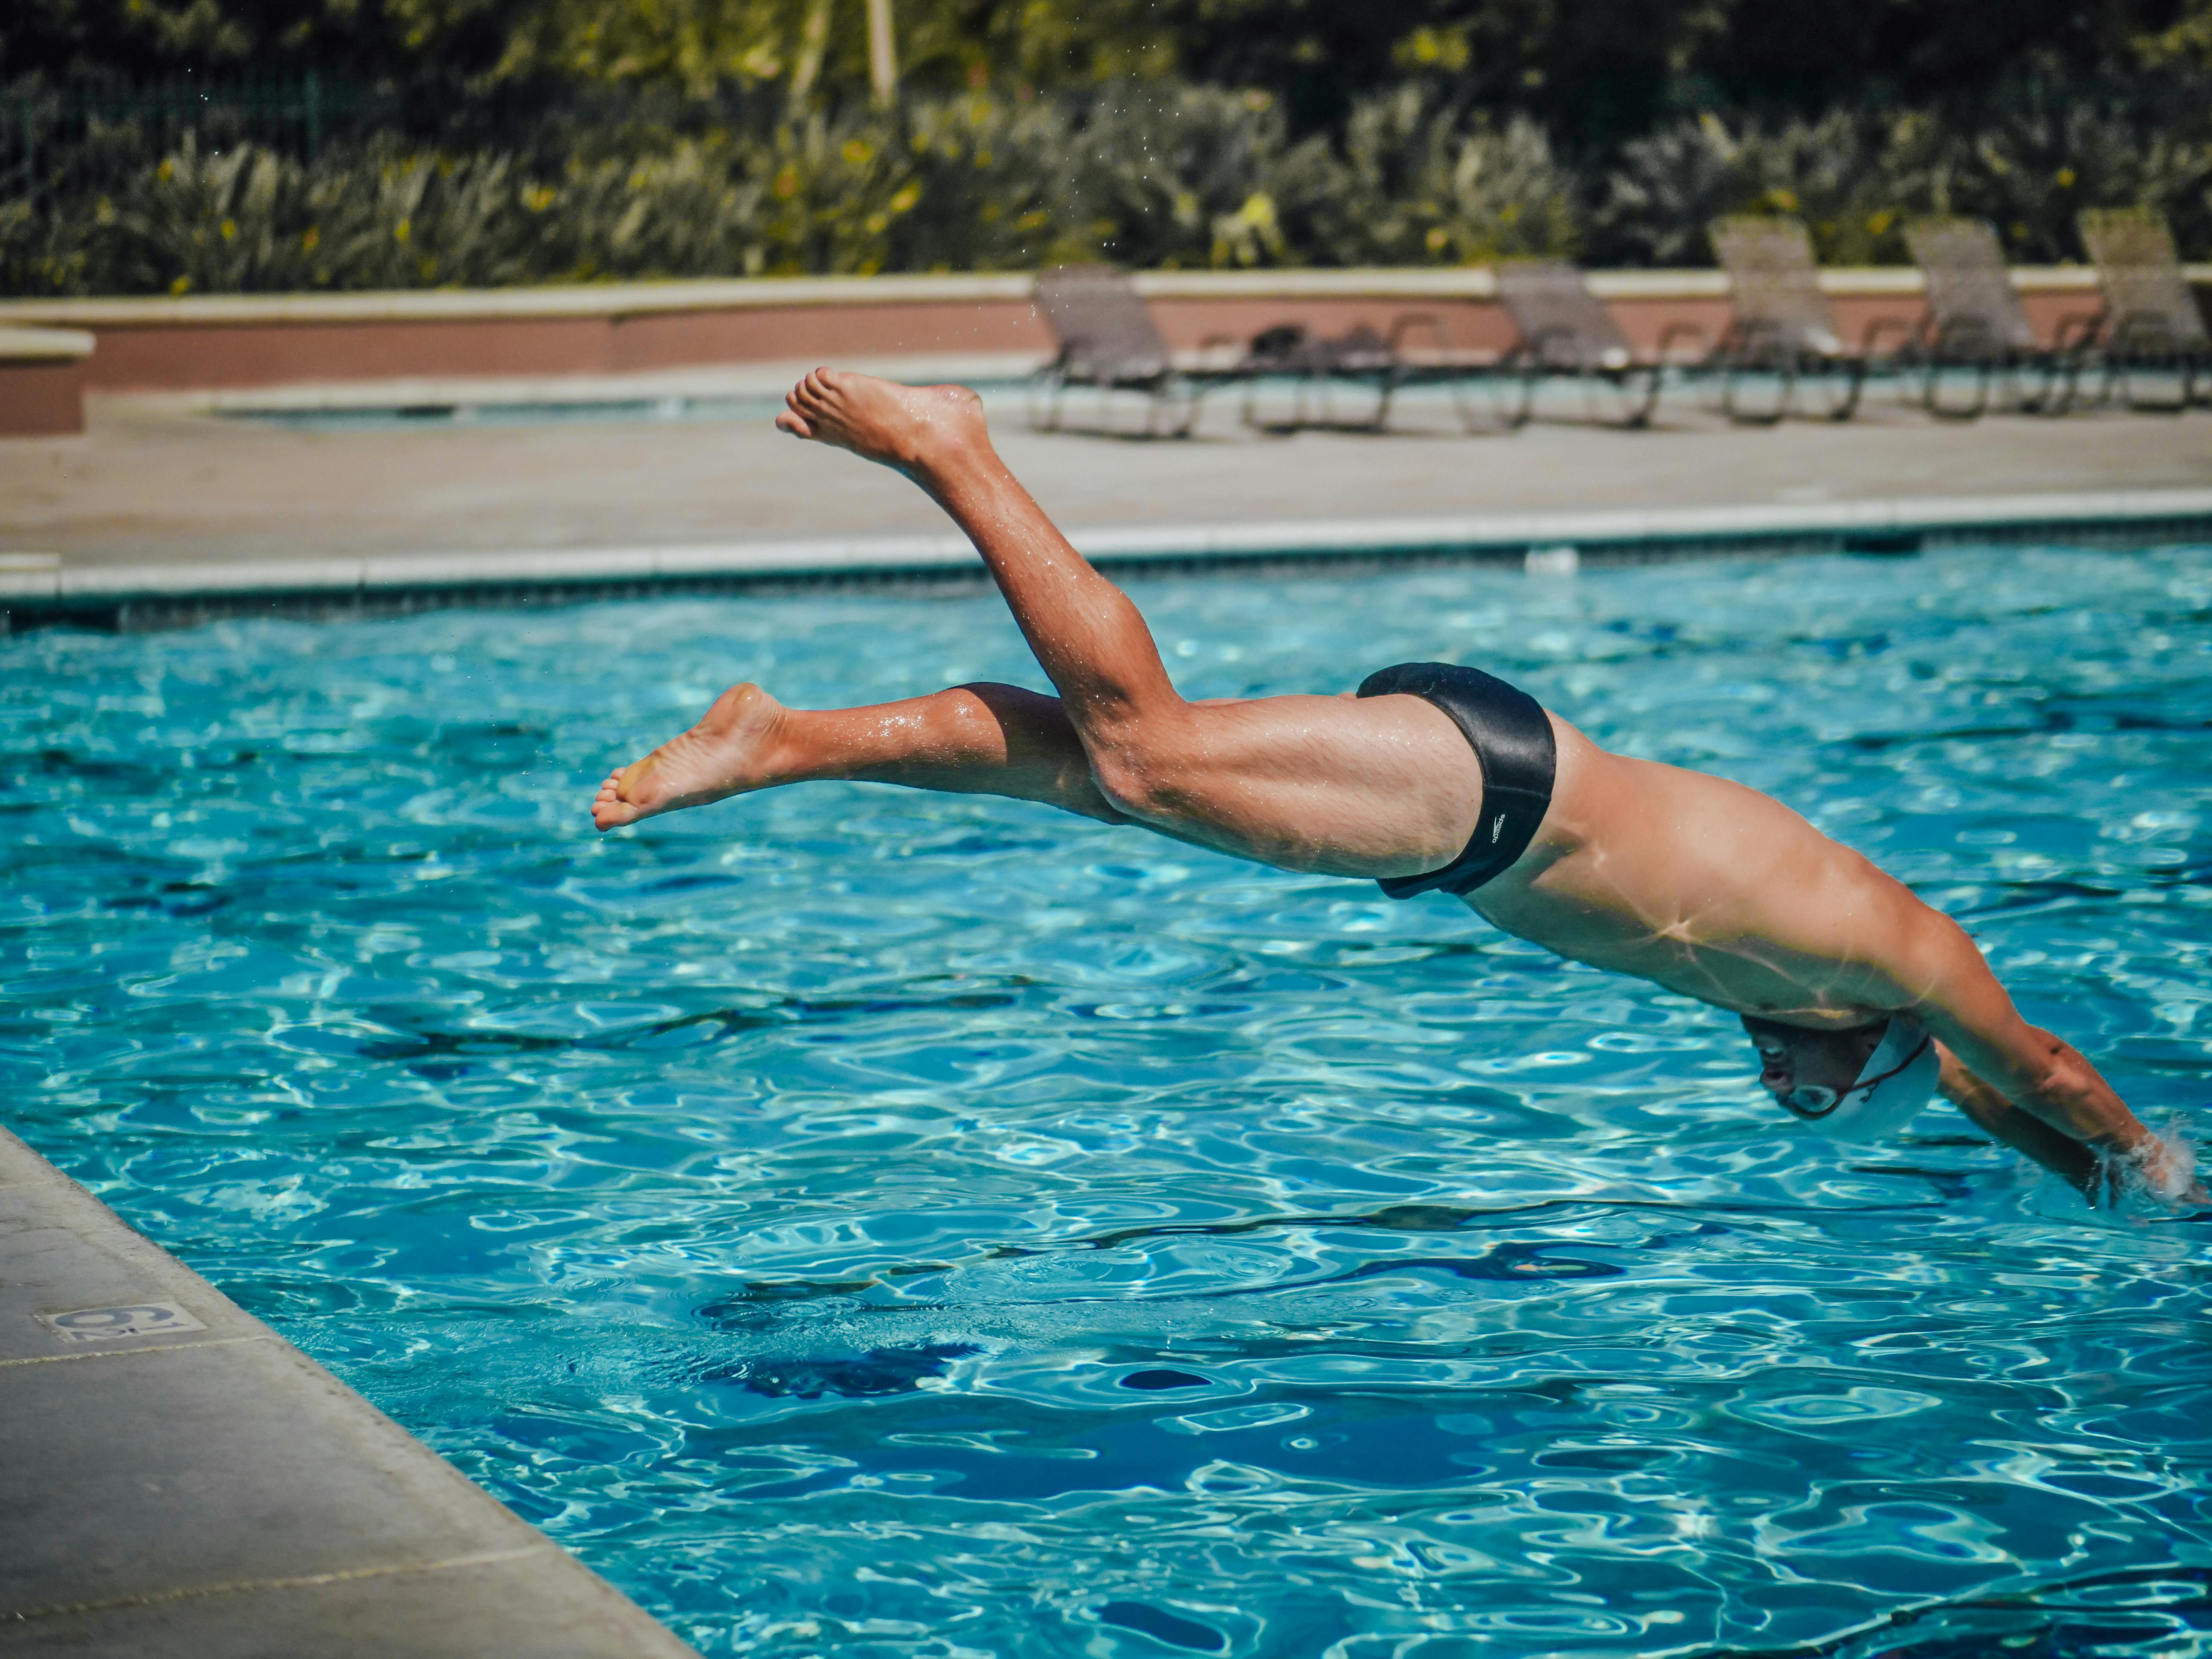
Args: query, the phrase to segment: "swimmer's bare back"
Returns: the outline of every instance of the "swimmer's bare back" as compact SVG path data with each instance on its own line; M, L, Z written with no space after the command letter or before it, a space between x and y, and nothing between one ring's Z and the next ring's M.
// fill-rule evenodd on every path
M1413 878L1452 864L1486 821L1484 771L1468 736L1437 703L1413 695L1304 696L1189 702L1177 695L1136 606L1070 545L993 450L979 398L961 386L915 388L823 368L795 386L777 426L798 438L834 445L902 471L932 495L975 544L1058 696L981 683L871 708L789 710L751 684L725 692L698 725L605 780L592 806L600 830L757 789L820 778L858 780L1035 800L1289 869L1349 877ZM1804 1033L1800 1064L1816 1066L1821 1035L1907 1012L1936 1037L1943 1051L1942 1091L1984 1127L2090 1192L2124 1168L2168 1196L2190 1191L2190 1175L2075 1049L2025 1022L1960 927L1778 801L1729 781L1605 752L1555 714L1544 710L1556 756L1548 808L1519 858L1465 896L1492 924L1558 953Z

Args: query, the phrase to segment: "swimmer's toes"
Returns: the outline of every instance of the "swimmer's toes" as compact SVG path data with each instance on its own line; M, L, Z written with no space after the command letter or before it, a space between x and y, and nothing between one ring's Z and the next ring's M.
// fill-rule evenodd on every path
M623 771L617 770L603 781L595 796L591 809L595 828L603 832L634 822L640 813L633 804L623 799L621 787Z

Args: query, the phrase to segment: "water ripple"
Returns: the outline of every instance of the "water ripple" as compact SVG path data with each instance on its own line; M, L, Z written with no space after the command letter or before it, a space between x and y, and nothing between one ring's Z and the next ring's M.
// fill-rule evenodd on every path
M592 838L578 808L599 775L744 676L802 705L882 699L974 678L1037 678L996 602L824 596L438 616L332 627L236 623L131 640L50 630L0 643L0 806L15 829L0 903L0 1071L19 1131L712 1655L1217 1654L1391 1659L1643 1655L2212 1659L2212 1233L2188 1218L2094 1216L1940 1109L1883 1147L1823 1144L1763 1107L1735 1023L1681 999L1554 960L1440 901L1393 906L1366 885L1280 874L1018 804L817 785ZM1607 743L1770 788L1967 922L2030 1015L2080 1041L2151 1119L2201 1131L2212 1039L2212 553L2045 550L1620 569L1547 584L1481 570L1304 581L1182 580L1139 591L1189 694L1340 689L1398 659L1474 659L1515 676Z

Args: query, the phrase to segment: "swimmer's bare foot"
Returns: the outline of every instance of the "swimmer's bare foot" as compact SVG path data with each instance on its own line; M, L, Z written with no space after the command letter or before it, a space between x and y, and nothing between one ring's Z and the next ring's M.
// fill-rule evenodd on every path
M611 774L599 788L592 807L595 826L601 832L664 812L700 805L777 781L770 764L787 711L760 687L744 683L723 692L697 724L637 761Z
M963 453L988 454L988 439L981 399L968 387L954 385L915 387L849 372L819 368L805 377L787 397L787 410L776 418L777 428L794 435L847 448L857 454L919 477Z

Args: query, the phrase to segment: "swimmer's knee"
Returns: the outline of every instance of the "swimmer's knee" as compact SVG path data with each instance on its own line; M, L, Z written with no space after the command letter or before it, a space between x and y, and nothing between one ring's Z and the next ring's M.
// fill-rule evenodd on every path
M1158 815L1165 801L1162 779L1141 752L1123 748L1094 749L1090 750L1091 776L1108 805L1121 816L1142 822Z
M1181 817L1188 802L1189 747L1169 722L1135 720L1083 734L1093 781L1109 804L1123 815L1144 823Z

